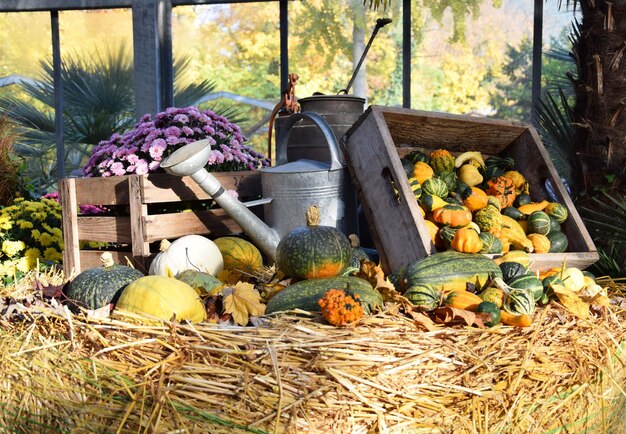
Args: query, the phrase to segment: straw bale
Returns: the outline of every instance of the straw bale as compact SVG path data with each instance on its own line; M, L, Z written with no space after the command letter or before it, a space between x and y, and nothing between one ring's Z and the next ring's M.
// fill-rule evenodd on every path
M617 305L586 320L576 320L556 303L540 309L531 328L499 326L490 329L447 327L427 332L409 318L388 312L363 318L355 327L339 328L326 325L317 314L290 314L264 320L257 327L240 327L206 323L190 325L167 323L143 325L136 316L122 313L101 319L70 314L63 306L35 303L22 309L19 316L0 317L0 425L10 432L264 433L484 433L626 432L622 415L626 406L626 309Z

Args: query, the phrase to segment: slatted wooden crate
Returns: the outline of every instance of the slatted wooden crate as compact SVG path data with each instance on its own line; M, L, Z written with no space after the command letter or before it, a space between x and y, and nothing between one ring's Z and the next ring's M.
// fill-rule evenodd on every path
M569 242L568 253L532 254L533 269L539 270L561 265L565 259L568 265L585 268L598 259L596 248L555 169L535 129L527 124L485 118L376 106L371 106L343 137L342 146L353 181L357 185L359 197L375 246L379 252L385 272L394 271L436 251L408 183L402 166L399 158L416 149L428 153L441 147L455 154L470 150L481 151L484 156L494 155L509 156L515 159L517 168L531 184L531 195L536 202L548 198L544 185L547 179L552 183L558 200L567 207L570 216L562 226ZM394 184L399 187L399 195L395 195Z
M100 265L101 251L79 248L83 241L105 242L111 244L111 251L116 262L126 264L126 257L139 269L146 271L155 252L155 243L163 239L172 239L191 234L206 235L212 238L242 232L241 228L221 208L189 212L173 212L157 213L149 208L180 202L196 203L212 199L189 177L182 178L165 174L149 174L98 178L67 178L59 182L60 198L63 210L62 221L64 242L63 263L65 273L79 272L87 268ZM236 190L240 198L254 198L261 194L260 172L221 172L215 174L226 190ZM116 207L116 215L81 215L79 206L88 204ZM255 208L253 212L263 212Z

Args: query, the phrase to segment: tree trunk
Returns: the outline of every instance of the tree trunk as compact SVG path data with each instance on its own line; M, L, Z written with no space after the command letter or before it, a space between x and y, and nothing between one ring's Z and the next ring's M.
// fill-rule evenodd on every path
M579 0L578 5L581 9L580 36L574 42L573 50L578 70L578 76L574 83L576 94L575 118L577 125L577 148L581 151L580 160L591 173L602 174L608 169L617 173L623 172L626 154L626 2L598 0Z
M365 8L361 0L353 0L352 5L354 14L352 37L353 41L353 72L356 67L365 49L365 25L366 19L365 12ZM366 69L366 60L364 60L355 79L350 93L363 98L367 98Z

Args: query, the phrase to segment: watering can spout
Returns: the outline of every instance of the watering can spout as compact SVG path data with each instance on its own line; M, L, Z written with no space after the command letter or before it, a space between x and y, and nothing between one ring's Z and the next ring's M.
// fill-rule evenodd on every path
M189 176L232 218L236 221L256 245L274 262L276 251L280 238L277 232L271 228L251 211L235 197L226 191L215 177L204 168L208 159L211 148L210 143L207 139L194 142L182 147L161 162L161 167L168 173L180 176Z

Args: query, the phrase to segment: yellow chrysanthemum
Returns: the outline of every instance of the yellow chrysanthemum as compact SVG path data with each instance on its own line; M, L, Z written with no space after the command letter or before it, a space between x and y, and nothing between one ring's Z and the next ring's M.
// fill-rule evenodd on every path
M30 248L25 251L24 256L24 257L27 261L27 266L28 264L29 269L34 269L36 268L38 259L41 257L41 252L39 249L35 248Z
M62 258L62 254L55 249L51 247L48 247L44 252L44 258L49 261L56 262L61 262Z
M38 241L41 235L41 232L37 229L33 229L31 232L31 236L34 240Z
M9 257L13 257L21 251L26 247L23 241L15 241L5 240L2 244L2 251Z
M0 230L2 230L7 231L11 229L13 225L11 219L8 215L1 215L0 218Z
M51 245L53 241L52 236L48 233L42 233L38 240L40 244L44 247L50 246Z
M18 270L24 273L26 273L32 269L29 265L27 258L23 257L19 259L18 259L15 265L17 269Z
M33 223L25 220L19 220L16 222L20 229L29 229L33 228Z

